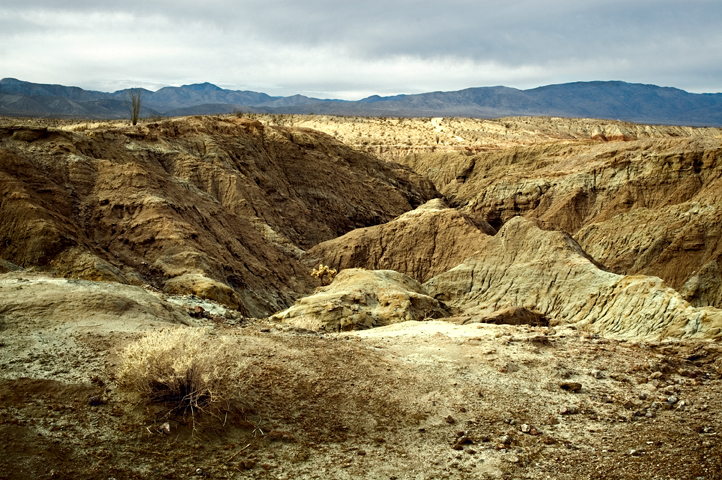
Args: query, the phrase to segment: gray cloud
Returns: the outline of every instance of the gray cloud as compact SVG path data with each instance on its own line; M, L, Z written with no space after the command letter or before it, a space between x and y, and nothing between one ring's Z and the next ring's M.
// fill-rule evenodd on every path
M104 89L141 85L153 87L209 80L225 87L260 90L273 94L307 93L319 96L353 98L373 93L407 93L501 84L524 88L565 81L615 79L680 87L692 91L722 91L722 4L716 1L610 0L604 2L554 1L390 1L370 0L362 2L266 0L262 1L144 1L104 2L82 0L58 1L27 1L5 0L0 8L0 75L41 82L62 83Z

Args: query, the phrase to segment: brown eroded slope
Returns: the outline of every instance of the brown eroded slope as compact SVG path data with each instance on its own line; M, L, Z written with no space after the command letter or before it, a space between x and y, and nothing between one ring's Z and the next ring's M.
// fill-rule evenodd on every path
M722 306L722 247L720 243L722 214L722 138L711 134L707 136L602 143L596 142L552 143L470 155L447 153L408 156L403 161L420 173L426 174L454 207L473 218L487 221L497 229L516 215L539 219L546 229L561 230L572 234L586 252L614 273L660 276L671 286L684 292L687 299L697 306Z
M320 243L308 251L301 260L311 267L323 263L339 270L349 268L363 268L375 270L395 270L422 282L459 264L479 249L488 236L497 233L488 223L482 221L476 224L457 210L448 208L441 199L435 199L398 217L392 221L381 225L354 230L338 238Z
M253 316L266 315L285 307L313 286L307 270L297 260L304 249L357 228L383 223L438 195L430 182L402 166L390 163L347 147L323 134L309 130L267 127L249 119L194 117L153 122L135 128L111 123L92 126L26 127L14 119L0 129L0 258L23 267L41 267L64 276L129 283L151 283L170 293L193 293L223 302Z

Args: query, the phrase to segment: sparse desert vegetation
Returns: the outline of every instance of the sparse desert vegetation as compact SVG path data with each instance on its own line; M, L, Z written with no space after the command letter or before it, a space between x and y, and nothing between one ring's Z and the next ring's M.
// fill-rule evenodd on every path
M243 383L242 358L232 348L227 338L211 336L202 329L188 329L178 328L152 332L124 348L120 353L121 364L116 375L119 385L136 394L144 401L169 404L173 408L192 415L204 413L213 414L231 402L236 401L242 396Z

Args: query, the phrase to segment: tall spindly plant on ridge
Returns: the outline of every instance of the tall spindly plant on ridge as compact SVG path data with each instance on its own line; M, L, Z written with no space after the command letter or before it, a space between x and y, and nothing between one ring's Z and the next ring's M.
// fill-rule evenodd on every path
M138 121L140 116L140 112L142 101L142 90L138 89L129 89L127 93L127 97L125 101L127 107L131 116L132 125L136 125Z

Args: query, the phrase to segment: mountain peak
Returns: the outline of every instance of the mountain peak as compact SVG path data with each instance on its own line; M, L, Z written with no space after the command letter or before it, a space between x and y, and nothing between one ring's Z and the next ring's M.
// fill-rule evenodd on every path
M204 82L204 83L184 85L180 88L187 89L197 91L219 91L224 90L219 87L213 84L208 82Z

